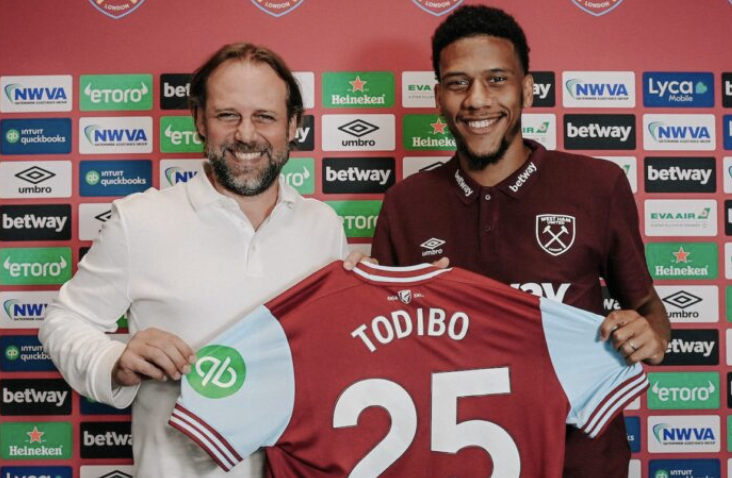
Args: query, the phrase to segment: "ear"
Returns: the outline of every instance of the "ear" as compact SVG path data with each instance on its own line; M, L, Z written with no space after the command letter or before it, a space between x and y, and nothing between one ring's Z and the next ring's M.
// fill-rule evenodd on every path
M530 107L533 103L533 97L534 83L533 76L528 72L523 79L523 88L522 92L523 98L523 107Z
M205 115L204 111L202 111L200 107L195 107L193 111L194 121L197 132L199 136L202 140L205 140L207 134L206 127L205 118L204 120Z
M436 106L438 113L438 114L442 115L442 101L441 94L442 90L441 85L439 82L435 84L434 89L434 93Z

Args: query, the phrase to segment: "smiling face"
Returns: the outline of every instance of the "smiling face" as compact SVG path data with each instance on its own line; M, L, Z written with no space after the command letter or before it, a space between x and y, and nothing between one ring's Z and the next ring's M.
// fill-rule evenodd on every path
M492 36L479 35L459 39L443 49L440 55L440 78L435 90L438 110L445 118L457 144L458 155L462 164L473 170L480 170L501 160L508 151L518 152L522 149L521 114L523 106L530 106L533 99L533 78L524 73L513 45L509 40Z
M289 155L288 141L295 136L297 122L296 118L288 119L287 110L287 88L285 83L268 64L246 61L230 60L220 65L207 80L207 98L205 110L196 114L196 128L206 140L206 154L211 164L216 185L236 194L244 196L255 196L269 189L276 181Z

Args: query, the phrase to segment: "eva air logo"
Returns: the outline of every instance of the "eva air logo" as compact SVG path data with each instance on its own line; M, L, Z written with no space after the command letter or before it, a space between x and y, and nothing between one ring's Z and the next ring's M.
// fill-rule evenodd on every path
M390 107L394 105L395 89L394 75L390 72L332 72L323 74L323 103L325 107L354 107L377 108Z
M17 360L20 356L20 351L18 347L14 345L11 345L6 348L5 352L5 356L8 360L13 361Z
M447 124L444 119L438 115L428 114L409 114L403 116L403 144L405 149L410 150L454 150L456 147L455 141L450 132Z
M201 395L211 399L218 399L230 396L237 392L244 384L246 373L246 365L240 353L233 348L220 345L209 345L200 350L197 354L198 358L191 373L186 376L190 386Z
M203 151L203 143L196 130L192 117L188 116L169 116L160 118L160 144L161 152L193 152L197 153Z
M85 181L87 184L92 186L96 185L100 182L101 178L101 176L99 172L95 170L91 170L86 173L84 177Z
M80 107L82 111L138 110L152 110L152 75L146 74L137 74L135 75L82 75L80 81L80 88L81 92Z
M9 129L6 133L5 137L7 142L11 144L13 144L18 142L20 138L20 134L18 130L14 129Z

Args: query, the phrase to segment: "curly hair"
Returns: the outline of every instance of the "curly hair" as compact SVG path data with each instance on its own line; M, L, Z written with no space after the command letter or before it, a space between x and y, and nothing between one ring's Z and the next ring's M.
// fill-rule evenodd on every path
M525 73L529 72L529 47L523 30L512 16L500 9L484 6L477 5L458 8L443 21L437 28L432 39L432 60L435 73L438 81L440 77L440 56L443 49L454 42L463 38L484 35L507 39L512 43Z

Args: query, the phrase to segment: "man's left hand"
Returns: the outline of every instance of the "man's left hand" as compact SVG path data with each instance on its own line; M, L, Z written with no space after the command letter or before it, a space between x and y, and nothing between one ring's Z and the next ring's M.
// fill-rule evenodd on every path
M600 327L600 334L603 341L612 340L613 347L617 350L629 365L642 361L650 365L657 365L662 362L666 349L665 341L654 331L647 319L634 310L619 310L611 313L605 318Z

